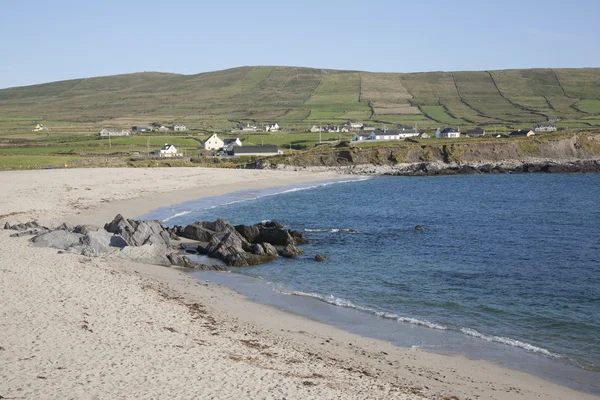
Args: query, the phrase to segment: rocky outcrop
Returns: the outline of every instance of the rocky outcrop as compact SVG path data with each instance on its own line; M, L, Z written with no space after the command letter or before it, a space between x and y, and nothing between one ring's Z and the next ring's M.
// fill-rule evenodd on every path
M272 260L280 255L291 258L303 253L295 245L305 242L302 233L286 229L276 222L266 222L250 226L242 225L235 227L225 220L219 219L215 221L198 221L185 227L164 228L159 221L142 221L126 219L122 215L118 215L102 228L86 225L71 226L63 223L55 229L44 228L33 222L15 225L5 224L6 229L19 230L18 234L35 236L30 240L33 246L57 248L61 251L93 257L108 256L151 264L208 270L221 270L226 268L220 265L210 266L193 261L182 252L189 251L190 245L181 243L176 249L170 239L180 237L195 240L198 252L220 260L229 266L250 266L264 263Z

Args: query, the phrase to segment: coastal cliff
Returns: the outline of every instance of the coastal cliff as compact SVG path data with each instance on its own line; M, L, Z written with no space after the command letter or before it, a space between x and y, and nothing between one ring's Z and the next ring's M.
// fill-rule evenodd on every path
M343 173L390 175L433 175L487 173L564 172L570 173L585 172L600 172L600 133L584 133L575 135L543 136L533 138L476 140L451 143L446 144L438 140L429 143L425 140L420 141L383 144L371 147L350 146L340 147L318 147L314 150L301 153L284 155L247 164L245 168L292 170L304 169L313 171L326 170L333 170Z

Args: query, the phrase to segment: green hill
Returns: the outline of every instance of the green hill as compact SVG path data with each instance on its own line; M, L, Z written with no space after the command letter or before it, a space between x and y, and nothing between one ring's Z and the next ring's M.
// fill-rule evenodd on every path
M560 117L562 127L587 127L600 126L600 68L572 69L540 69L464 72L378 73L287 67L241 67L227 70L191 75L183 75L151 72L73 80L0 90L0 133L15 130L30 130L33 122L44 122L49 126L71 126L75 130L94 130L99 126L124 126L154 122L165 124L176 121L186 122L192 128L202 130L228 130L234 127L234 121L277 122L286 130L304 130L313 125L358 120L375 124L417 124L423 127L446 125L516 127L544 121L551 116Z

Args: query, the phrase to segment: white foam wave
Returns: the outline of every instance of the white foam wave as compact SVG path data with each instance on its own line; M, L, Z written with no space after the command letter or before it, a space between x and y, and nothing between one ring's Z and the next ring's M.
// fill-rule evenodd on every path
M524 349L529 351L543 354L551 357L560 358L560 355L555 354L543 348L538 347L528 343L522 342L517 340L499 336L485 335L473 329L467 328L461 328L460 331L465 334L474 337L482 339L488 341L500 343L507 345Z
M326 303L342 307L354 309L369 313L376 316L387 319L396 320L397 322L401 322L428 327L433 329L444 330L448 329L447 327L424 320L420 320L413 318L403 317L393 313L378 311L369 307L360 306L347 299L339 298L332 295L322 295L315 293L309 293L297 291L289 292L281 291L277 290L279 293L298 296L308 297L320 300Z
M162 222L167 222L175 218L186 215L192 212L190 211L182 211L184 212L177 213L162 220Z

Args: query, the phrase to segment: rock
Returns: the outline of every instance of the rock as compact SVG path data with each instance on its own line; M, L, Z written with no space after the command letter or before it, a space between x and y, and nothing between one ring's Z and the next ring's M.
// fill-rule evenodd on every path
M59 249L66 250L74 246L80 245L80 241L83 235L63 230L57 230L48 232L35 236L31 240L34 246L39 247L51 247Z
M90 257L94 256L96 257L105 255L115 252L117 248L121 249L127 246L127 244L121 236L114 235L102 229L102 230L88 232L82 237L80 242L82 247L81 252L82 255Z
M274 258L278 256L278 252L276 248L272 245L269 243L263 243L262 246L263 246L265 255L266 255L270 256Z
M214 266L207 265L190 260L189 258L183 255L176 253L172 253L167 256L172 265L179 266L185 268L200 270L226 270L227 268L223 266L217 265L212 265Z
M199 223L194 223L186 226L181 232L179 236L189 239L204 242L209 242L212 237L215 233L214 231L206 229Z
M255 255L259 255L260 256L265 255L265 251L264 247L260 244L252 244L250 248L250 252Z
M325 259L327 258L319 254L316 254L314 260L320 262L327 260Z
M5 222L4 227L3 229L8 230L12 229L11 228L11 224L10 226L9 222Z
M60 230L73 231L74 229L74 228L71 224L65 223L63 223L57 227L56 230ZM82 232L78 232L76 233L80 233Z
M94 232L99 230L100 228L96 226L90 225L78 225L73 228L73 232L82 234L84 235L90 232Z
M278 226L274 226L271 222L266 224L260 224L256 225L259 232L256 242L265 243L269 243L276 246L285 246L289 244L295 244L294 238L290 234L287 229Z
M4 228L8 230L25 231L31 230L46 231L50 230L47 227L40 225L35 221L29 221L31 222L15 224L11 226L8 222L5 223Z
M254 243L257 242L257 239L260 233L258 227L259 226L253 225L250 226L246 225L238 225L236 226L235 227L236 231L250 243Z
M119 213L112 222L105 225L104 230L121 236L129 246L140 246L153 244L170 248L171 246L169 235L159 221L140 221L124 219Z
M421 231L425 230L423 229L425 228L421 225L416 225L414 228L414 230Z
M299 255L303 254L304 253L295 246L296 245L290 244L284 247L279 253L282 257L289 258L295 258Z
M247 241L237 233L234 228L233 232L224 232L216 233L211 239L206 249L206 252L209 257L217 258L222 260L231 266L244 266L248 265L246 258L246 251L245 249L250 247Z
M163 245L150 244L139 246L127 246L120 250L112 254L117 257L137 262L157 265L168 266L172 265L167 255L172 252Z

